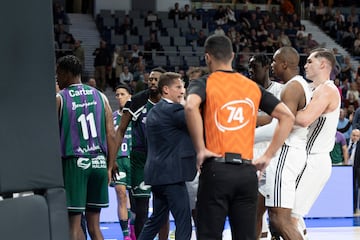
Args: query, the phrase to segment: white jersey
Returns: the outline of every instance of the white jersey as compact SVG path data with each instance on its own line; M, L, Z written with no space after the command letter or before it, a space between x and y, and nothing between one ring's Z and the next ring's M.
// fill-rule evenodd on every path
M270 141L267 140L265 141L258 142L254 144L254 150L253 154L255 160L256 159L262 155L267 148L270 142ZM280 99L280 94L284 85L278 82L272 82L266 90L271 93L279 99ZM259 116L266 114L265 112L261 111L259 111ZM260 136L255 135L255 138ZM273 121L278 121L275 119L273 119ZM274 129L273 127L272 131Z
M319 153L323 153L330 152L333 148L335 141L336 130L337 128L339 116L341 100L339 95L339 105L334 111L323 114L317 119L309 126L308 139L307 143L306 148L308 154ZM335 87L332 81L328 80L323 84L329 84Z
M308 128L306 127L302 127L298 125L295 124L287 139L285 140L285 144L296 148L304 148L305 150L307 140ZM302 76L298 75L296 75L285 84L284 89L290 82L295 81L299 82L302 86L305 94L305 99L306 101L304 109L306 108L310 101L312 96L312 92L308 83Z

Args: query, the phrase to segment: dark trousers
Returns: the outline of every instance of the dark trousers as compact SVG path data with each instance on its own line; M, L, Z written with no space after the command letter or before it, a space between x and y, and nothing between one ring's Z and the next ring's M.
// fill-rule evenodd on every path
M233 240L252 240L256 239L255 235L256 223L256 214L258 187L258 180L255 166L247 164L235 164L212 162L204 162L199 179L199 185L197 203L197 240L221 240L227 215L230 224Z
M152 186L152 191L154 200L153 203L153 213L146 222L144 227L138 239L139 240L153 240L156 235L159 231L161 226L165 224L168 219L169 211L171 212L174 218L176 227L175 234L175 239L187 240L191 239L192 226L191 223L191 213L189 199L187 189L184 181L180 183L165 185L160 185Z

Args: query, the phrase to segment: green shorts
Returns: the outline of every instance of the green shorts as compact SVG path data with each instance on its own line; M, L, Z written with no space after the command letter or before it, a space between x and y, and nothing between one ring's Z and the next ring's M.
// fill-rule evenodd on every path
M111 185L123 185L127 187L127 188L131 188L131 173L130 158L128 157L120 157L116 160L118 167L118 174L116 175L116 179L114 183Z
M131 175L132 193L133 197L150 197L151 192L151 188L149 185L145 185L144 180L144 168L146 160L146 154L142 152L131 151Z
M63 170L64 184L66 192L66 198L68 211L73 212L82 212L87 208L103 208L108 207L109 203L108 194L108 179L106 158L103 154L96 157L86 158L82 157L78 158L68 158L62 160Z

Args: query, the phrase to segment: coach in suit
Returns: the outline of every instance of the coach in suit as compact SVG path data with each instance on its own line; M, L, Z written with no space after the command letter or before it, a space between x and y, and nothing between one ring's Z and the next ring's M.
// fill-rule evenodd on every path
M158 86L162 99L149 111L146 121L146 128L148 148L148 153L144 171L145 184L151 185L154 200L153 205L153 213L147 221L138 239L141 240L153 240L160 228L166 221L170 210L174 217L176 228L175 235L175 239L188 240L191 238L192 227L191 222L191 213L188 194L185 182L193 180L196 174L196 154L190 137L188 133L185 120L184 109L181 103L184 98L184 85L180 75L176 73L168 72L161 75Z

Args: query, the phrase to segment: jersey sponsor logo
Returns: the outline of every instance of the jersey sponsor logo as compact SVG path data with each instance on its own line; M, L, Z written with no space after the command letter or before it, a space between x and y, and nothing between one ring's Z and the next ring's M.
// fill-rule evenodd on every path
M116 173L116 180L119 180L126 177L127 176L125 172L118 172L120 173Z
M216 125L219 130L223 132L228 131L235 131L240 129L244 127L249 123L251 119L255 114L255 108L254 104L252 100L248 98L242 100L236 100L228 102L221 107L220 110L216 110L215 115L214 113L215 121ZM222 117L226 115L226 118Z
M77 162L77 166L83 169L88 169L90 166L91 165L90 160L89 158L85 158L79 157L81 158L78 158Z
M150 185L146 185L143 180L139 185L139 189L140 189L145 191L150 189L152 187Z
M93 144L92 146L87 145L85 148L78 147L76 150L77 153L80 153L85 154L83 153L93 152L101 150L100 146L98 145Z

